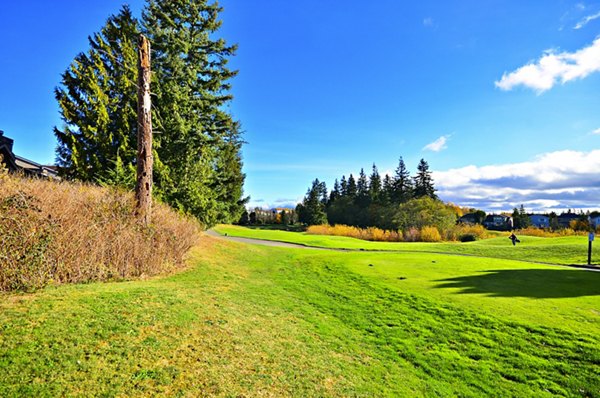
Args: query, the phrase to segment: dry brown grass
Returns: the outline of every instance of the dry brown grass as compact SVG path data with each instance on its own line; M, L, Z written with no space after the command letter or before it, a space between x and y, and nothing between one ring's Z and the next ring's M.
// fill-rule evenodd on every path
M388 231L373 227L363 229L351 226L343 225L316 225L308 227L306 233L317 235L328 235L343 236L372 241L401 242L417 242L464 241L469 241L489 238L495 236L480 225L472 225L458 224L447 230L440 231L436 226L426 226L420 229L412 227L404 231Z
M520 229L515 232L519 235L526 235L540 237L551 237L574 236L587 236L588 232L589 226L584 230L575 230L571 228L563 228L552 231L553 230L531 227Z
M84 184L33 179L9 175L0 169L0 290L30 290L42 287L50 283L74 283L144 277L167 272L182 266L182 260L186 252L197 242L199 226L194 220L182 216L164 205L154 203L152 224L146 227L139 224L133 214L134 199L132 194L123 190L103 188Z
M395 242L402 241L403 239L402 231L388 231L373 227L363 229L352 226L342 225L336 225L332 226L324 224L326 225L317 225L309 226L306 232L309 234L318 235L325 235L342 236L371 241L378 241Z

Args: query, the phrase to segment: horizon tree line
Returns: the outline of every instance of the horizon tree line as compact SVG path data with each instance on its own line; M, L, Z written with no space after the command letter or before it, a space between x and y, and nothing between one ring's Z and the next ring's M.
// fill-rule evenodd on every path
M372 165L371 173L368 177L362 167L356 179L353 174L336 179L329 193L325 183L316 178L309 188L302 202L296 206L299 221L308 225L331 224L344 224L363 228L373 226L385 229L394 229L397 210L400 205L415 199L427 198L435 202L439 201L428 164L425 160L421 159L418 165L416 174L412 177L401 156L393 176L386 175L382 178L376 165Z

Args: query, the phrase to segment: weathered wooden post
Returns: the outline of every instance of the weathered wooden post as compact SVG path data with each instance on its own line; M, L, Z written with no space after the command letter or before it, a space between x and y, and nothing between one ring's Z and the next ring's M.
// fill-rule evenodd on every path
M152 141L151 101L150 90L151 71L150 62L150 44L148 40L145 36L140 34L138 41L138 104L137 108L138 118L138 144L137 167L136 202L136 214L146 226L150 223L152 200L152 172L153 168Z

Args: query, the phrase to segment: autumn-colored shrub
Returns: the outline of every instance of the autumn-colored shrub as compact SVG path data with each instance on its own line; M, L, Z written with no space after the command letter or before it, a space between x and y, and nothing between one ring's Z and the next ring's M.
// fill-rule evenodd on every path
M363 229L352 226L342 225L337 225L331 226L324 224L326 225L317 225L309 226L305 233L317 235L324 235L343 236L372 241L378 241L397 242L402 240L402 231L388 231L373 227Z
M197 240L200 228L197 222L181 215L164 205L155 202L152 212L152 224L146 227L140 224L133 214L134 199L132 193L117 189L103 188L84 184L18 177L0 170L0 290L30 290L42 287L50 283L77 283L139 277L159 274L181 266L184 255Z
M446 231L445 230L446 240L451 241L457 241L465 242L489 238L489 231L485 229L482 225L478 224L461 224L456 225L452 228Z
M420 230L414 227L411 227L404 231L404 240L407 242L415 242L420 241L421 237L420 236Z
M438 230L435 226L426 226L421 229L420 234L421 241L426 242L440 242L442 239L440 234Z
M538 228L529 226L531 227L523 228L514 232L518 235L526 235L540 237L550 237L573 236L580 236L587 235L589 228L585 230L581 230L577 231L570 228L564 228L553 231L549 229Z

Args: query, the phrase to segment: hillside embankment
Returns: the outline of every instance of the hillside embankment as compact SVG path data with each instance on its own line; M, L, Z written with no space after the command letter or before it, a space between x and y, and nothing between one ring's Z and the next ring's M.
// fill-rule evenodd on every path
M201 227L193 219L183 216L165 205L158 203L154 204L151 224L147 226L141 225L134 215L134 198L132 193L124 190L63 181L55 181L11 175L0 169L0 291L31 291L51 284L74 283L139 278L165 273L183 267L183 257L197 241Z

